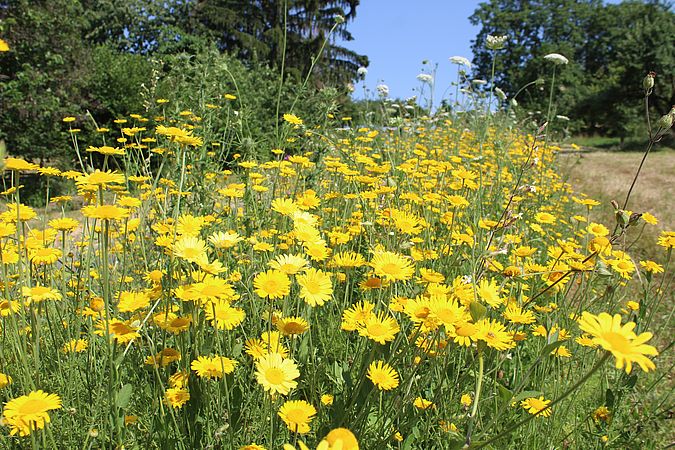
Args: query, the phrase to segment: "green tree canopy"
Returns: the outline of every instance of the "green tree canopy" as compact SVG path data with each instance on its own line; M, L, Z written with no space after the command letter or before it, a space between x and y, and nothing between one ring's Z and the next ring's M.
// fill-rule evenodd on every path
M641 79L650 71L657 71L657 86L652 97L655 114L664 114L675 101L675 86L672 69L675 65L675 50L672 44L675 33L675 16L671 3L659 0L643 1L626 1L619 4L606 5L600 0L491 0L481 4L470 18L471 23L482 26L473 43L475 76L489 79L493 54L484 46L487 35L508 35L507 46L497 55L495 83L512 96L527 84L550 73L550 64L542 58L549 53L560 53L569 58L570 64L558 72L557 112L576 119L580 130L587 132L596 132L624 137L636 132L643 122ZM547 99L546 91L534 85L520 94L518 101L531 110L544 110Z

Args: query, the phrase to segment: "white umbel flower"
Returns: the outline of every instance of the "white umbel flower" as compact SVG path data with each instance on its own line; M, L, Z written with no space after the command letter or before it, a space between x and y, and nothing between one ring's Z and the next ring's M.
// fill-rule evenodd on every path
M507 40L507 36L505 35L500 36L488 35L486 39L486 45L488 49L493 50L499 50L504 48L506 40Z
M389 88L387 85L383 84L380 84L376 86L376 89L378 93L381 97L387 97L389 94Z
M454 56L449 58L449 61L454 64L456 64L462 66L466 66L467 68L471 68L472 66L471 62L466 58L461 56Z
M564 56L560 54L556 53L552 53L545 56L544 57L545 60L551 61L556 64L559 65L565 65L569 63L569 60Z
M419 73L416 78L420 81L420 82L430 84L433 82L433 78L432 75L424 73Z

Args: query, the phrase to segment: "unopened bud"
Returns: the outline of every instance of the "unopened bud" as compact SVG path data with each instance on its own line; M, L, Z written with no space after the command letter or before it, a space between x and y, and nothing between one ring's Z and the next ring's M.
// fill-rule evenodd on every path
M345 20L344 16L340 15L336 15L334 19L336 24L341 24L345 22Z
M662 135L672 127L675 116L675 106L671 112L662 116L656 123L657 130L657 135Z
M650 71L645 77L643 80L643 86L645 93L646 96L649 96L651 93L655 83L655 79L656 73L652 71Z
M632 213L629 218L629 220L628 225L630 226L634 225L639 221L642 216L642 214L640 213Z
M617 222L621 228L626 228L628 225L630 220L630 216L629 215L626 211L622 210L617 210L615 213Z

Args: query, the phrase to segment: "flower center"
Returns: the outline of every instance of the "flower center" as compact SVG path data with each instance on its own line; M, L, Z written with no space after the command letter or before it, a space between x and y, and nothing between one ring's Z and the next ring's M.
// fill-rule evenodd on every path
M631 352L630 341L624 336L618 333L612 332L608 332L601 335L610 345L612 350L627 354Z
M266 370L265 376L266 378L270 384L277 385L281 384L284 380L284 376L282 371L280 369L276 368L270 368Z

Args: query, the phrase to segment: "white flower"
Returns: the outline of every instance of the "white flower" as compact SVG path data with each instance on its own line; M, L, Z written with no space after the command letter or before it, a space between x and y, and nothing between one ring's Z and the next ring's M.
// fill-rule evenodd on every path
M494 50L498 50L504 48L505 43L507 39L507 36L503 35L504 36L498 36L488 35L486 39L486 45L488 49Z
M430 84L433 82L433 78L432 75L424 73L419 73L416 78L420 81L420 82Z
M362 66L357 69L357 76L360 78L365 78L368 72L367 68Z
M466 275L462 276L461 280L464 284L468 284L472 283L472 279L471 275Z
M454 56L449 58L449 61L454 64L466 66L467 68L471 68L472 66L471 62L466 58L461 56Z
M494 90L495 95L501 100L504 101L508 98L507 97L505 93L501 88L497 87Z
M570 121L570 118L566 116L562 115L557 115L555 116L558 120L565 121Z
M545 60L551 61L556 64L559 65L564 65L568 64L569 60L564 56L560 54L556 53L552 53L545 56L544 57Z
M476 79L472 80L472 83L478 85L483 85L487 84L487 81L482 79Z
M378 93L381 97L387 97L389 94L389 88L387 85L383 84L380 84L376 86L376 89Z

